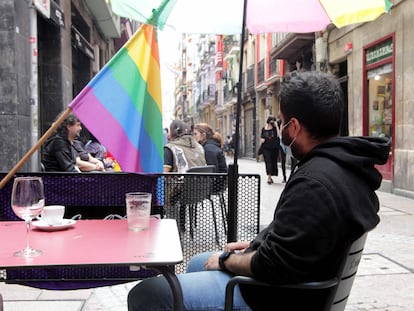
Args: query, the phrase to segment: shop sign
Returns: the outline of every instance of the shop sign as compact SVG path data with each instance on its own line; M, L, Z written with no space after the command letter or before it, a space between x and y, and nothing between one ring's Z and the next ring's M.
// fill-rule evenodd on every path
M47 18L49 19L50 17L50 0L34 0L34 5L37 10Z
M365 54L366 60L366 64L368 65L374 63L392 56L393 50L393 44L392 39L389 39L373 47L366 50Z
M92 60L94 60L94 50L90 44L74 26L72 26L72 40L75 46L82 52Z
M51 4L50 19L54 22L59 26L64 28L65 26L64 17L64 13L56 3L52 1Z

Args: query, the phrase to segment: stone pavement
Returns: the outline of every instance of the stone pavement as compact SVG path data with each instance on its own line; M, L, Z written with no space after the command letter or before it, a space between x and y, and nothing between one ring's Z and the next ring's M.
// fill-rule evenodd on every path
M414 200L384 192L377 192L381 206L380 212L381 222L368 236L363 255L347 306L346 311L366 311L370 310L393 311L410 311L414 309ZM78 311L127 311L126 300L128 292L137 282L124 283L126 284L89 289L61 291L42 290L18 285L0 283L0 291L4 299L4 311L38 311L43 310ZM275 183L270 185L266 183L264 163L248 159L238 159L239 173L257 173L261 175L261 226L265 226L271 220L276 202L284 186L281 176L274 178Z

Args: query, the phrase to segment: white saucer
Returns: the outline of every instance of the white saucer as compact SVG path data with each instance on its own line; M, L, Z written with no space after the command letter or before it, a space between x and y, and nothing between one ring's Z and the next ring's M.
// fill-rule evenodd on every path
M32 226L37 229L47 231L57 231L66 229L70 227L76 223L76 220L70 219L64 219L62 223L57 225L50 225L48 224L44 221L40 220L32 222Z

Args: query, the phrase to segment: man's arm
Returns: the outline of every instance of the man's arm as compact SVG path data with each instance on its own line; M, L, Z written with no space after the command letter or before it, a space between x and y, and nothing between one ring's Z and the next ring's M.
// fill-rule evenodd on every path
M94 171L102 171L104 170L104 166L102 162L94 158L89 154L89 161L87 161L81 160L79 156L77 157L76 158L76 163L80 170L85 172Z
M55 157L57 162L59 166L61 171L70 172L80 172L78 171L76 166L73 162L72 158L69 156L67 152L63 151L59 151L55 153Z
M171 172L173 167L173 155L171 149L167 148L169 147L164 147L164 172Z
M73 172L79 172L79 171L74 162L72 155L72 151L70 146L68 142L66 142L62 139L57 139L52 142L53 145L50 147L58 166L59 166L60 170L60 171Z
M255 251L247 253L232 253L224 262L225 270L230 272L236 275L253 276L251 269L251 259L255 253ZM221 270L219 263L219 257L222 253L215 253L211 256L210 256L205 265L205 270Z

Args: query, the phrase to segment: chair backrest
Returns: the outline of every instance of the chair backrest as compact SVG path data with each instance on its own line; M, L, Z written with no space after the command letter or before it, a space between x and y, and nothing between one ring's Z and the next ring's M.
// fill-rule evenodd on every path
M227 180L225 174L221 174L220 176L215 177L211 177L211 185L210 194L213 195L218 195L222 193L226 190L227 186ZM208 165L204 166L199 166L193 167L187 170L187 173L216 173L216 167L213 165ZM203 192L206 193L206 191Z
M361 237L354 241L350 247L346 258L343 264L342 269L340 276L339 283L334 294L334 297L331 309L331 311L343 311L345 308L357 271L362 255L368 233L364 233Z
M189 173L215 173L216 171L216 167L213 165L206 165L204 166L197 166L190 168L185 172Z
M252 278L243 276L234 276L228 283L226 289L225 310L232 310L233 298L233 292L235 284L248 284L262 286L270 286L275 288L276 291L279 288L284 288L306 290L312 290L329 289L329 294L324 303L323 311L344 311L357 271L368 233L365 233L351 244L345 253L337 274L334 278L328 280L302 283L281 285L273 285L258 281Z
M182 191L180 195L180 201L182 205L189 205L198 203L204 200L209 198L211 193L211 184L213 177L199 176L195 176L198 174L208 174L215 173L215 165L207 165L205 166L198 166L188 169L186 173L191 173L186 176L184 174L184 181Z

